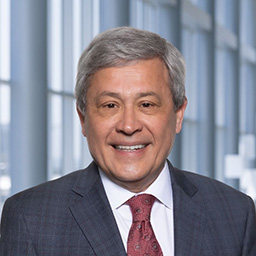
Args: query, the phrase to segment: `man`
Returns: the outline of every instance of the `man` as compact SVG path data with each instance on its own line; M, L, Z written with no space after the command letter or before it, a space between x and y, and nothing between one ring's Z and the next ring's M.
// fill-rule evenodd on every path
M2 255L73 255L89 255L108 256L128 255L203 256L256 256L256 221L254 204L249 197L217 181L191 173L176 169L166 160L173 146L176 133L180 132L187 101L184 88L185 72L184 61L179 51L164 39L153 33L125 27L108 30L97 36L83 53L79 62L76 89L77 107L83 134L87 139L94 162L84 170L77 171L57 180L46 183L17 194L6 201L2 216L0 249ZM141 220L135 219L145 213Z

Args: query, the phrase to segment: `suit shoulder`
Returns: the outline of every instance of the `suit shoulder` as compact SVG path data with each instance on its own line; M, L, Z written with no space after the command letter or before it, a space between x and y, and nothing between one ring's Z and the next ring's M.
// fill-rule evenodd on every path
M71 194L71 190L73 185L84 170L78 170L54 180L48 181L15 194L6 200L5 205L6 207L10 205L10 206L15 207L21 207L25 209L30 209L42 205L45 201L49 203L50 202L55 200L55 203L62 198L62 200L66 198L67 199Z
M215 179L198 174L192 172L181 170L182 174L191 182L197 187L198 191L198 193L203 196L202 197L210 199L209 198L222 200L228 202L232 202L232 204L242 204L240 203L247 204L251 204L252 199L247 195L240 191L222 182Z

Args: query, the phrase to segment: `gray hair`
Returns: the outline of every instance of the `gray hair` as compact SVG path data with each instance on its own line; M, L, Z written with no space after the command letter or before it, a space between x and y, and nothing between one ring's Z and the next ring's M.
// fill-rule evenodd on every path
M179 109L186 99L185 94L185 63L182 55L171 43L154 33L130 27L120 27L118 28L110 29L96 36L86 49L83 52L79 60L75 92L78 108L84 115L86 107L86 99L87 91L90 85L91 78L95 73L101 69L109 67L116 67L125 66L137 61L155 58L160 58L165 64L168 70L170 79L170 89L172 94L175 110Z

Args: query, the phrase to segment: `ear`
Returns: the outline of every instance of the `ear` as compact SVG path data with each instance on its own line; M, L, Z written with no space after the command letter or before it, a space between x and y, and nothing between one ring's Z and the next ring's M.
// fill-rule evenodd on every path
M181 131L182 127L183 120L186 107L187 107L187 102L188 104L187 97L184 102L177 111L176 109L176 133L179 133Z
M76 108L76 109L79 117L82 130L82 134L86 137L85 121L85 117L83 113L81 111L77 105Z

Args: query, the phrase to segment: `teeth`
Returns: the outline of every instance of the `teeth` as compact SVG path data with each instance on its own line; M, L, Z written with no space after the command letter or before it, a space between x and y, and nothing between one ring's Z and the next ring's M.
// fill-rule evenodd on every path
M141 145L127 146L118 145L117 147L116 145L116 149L118 150L129 151L134 151L140 149L145 148L145 145Z

